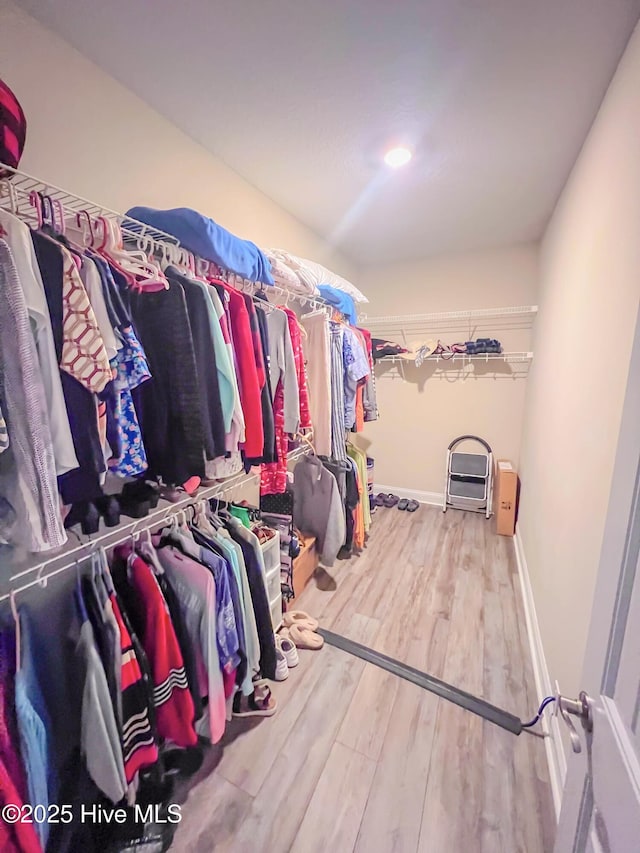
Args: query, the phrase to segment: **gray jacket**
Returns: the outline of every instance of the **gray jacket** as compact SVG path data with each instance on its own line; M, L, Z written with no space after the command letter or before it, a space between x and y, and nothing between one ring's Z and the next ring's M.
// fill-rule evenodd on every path
M294 496L294 522L301 531L315 536L318 551L321 560L326 566L331 566L345 541L346 533L345 509L336 480L332 473L325 468L320 460L314 456L305 456L299 461L294 470L293 492Z

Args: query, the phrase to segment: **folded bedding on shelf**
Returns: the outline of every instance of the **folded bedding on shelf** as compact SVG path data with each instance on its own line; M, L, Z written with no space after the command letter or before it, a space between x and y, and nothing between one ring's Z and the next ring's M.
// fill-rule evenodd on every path
M274 281L269 261L261 250L253 242L239 238L211 219L189 208L178 208L166 210L159 210L142 206L129 208L126 215L143 223L162 230L176 237L184 248L204 258L212 261L247 280L273 285Z
M355 302L369 302L361 291L350 282L318 263L307 259L296 256L284 250L276 249L270 249L267 253L269 257L274 257L281 261L299 277L302 283L313 289L316 294L319 285L328 285L349 294Z
M271 270L275 284L286 290L305 296L313 297L318 295L318 291L310 275L291 263L289 263L279 256L286 253L279 253L269 250L264 250L264 253L271 265Z

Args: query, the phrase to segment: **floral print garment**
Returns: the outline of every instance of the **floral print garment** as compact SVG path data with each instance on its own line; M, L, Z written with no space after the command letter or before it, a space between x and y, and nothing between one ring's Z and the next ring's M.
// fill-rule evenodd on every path
M115 392L115 417L119 438L120 453L118 457L110 460L109 465L111 472L123 477L139 475L147 470L148 465L140 428L131 391L152 377L150 372L145 353L132 327L128 325L120 330L124 345L110 362L117 374L114 380Z

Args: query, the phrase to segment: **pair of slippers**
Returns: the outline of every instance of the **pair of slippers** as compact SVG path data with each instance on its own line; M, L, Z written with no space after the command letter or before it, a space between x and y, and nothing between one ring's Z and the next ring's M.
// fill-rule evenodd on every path
M397 509L402 511L415 512L419 508L419 504L416 500L402 499L398 501Z
M392 493L387 494L383 493L380 493L375 496L374 501L376 506L384 506L390 508L398 504L399 500L398 496Z
M415 500L399 499L398 496L392 493L387 494L383 493L380 493L375 496L374 500L375 506L384 506L388 508L391 508L395 506L400 510L411 512L415 512L419 507L419 503Z
M293 610L283 614L283 622L284 628L280 631L280 636L293 642L298 649L320 650L324 644L324 638L316 631L319 625L318 621L303 611Z

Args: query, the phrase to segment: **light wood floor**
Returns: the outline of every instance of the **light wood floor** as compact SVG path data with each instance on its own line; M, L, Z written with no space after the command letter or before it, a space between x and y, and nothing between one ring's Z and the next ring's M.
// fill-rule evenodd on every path
M172 850L205 853L215 850L248 853L539 853L552 850L555 825L543 741L525 734L517 738L420 688L327 645L321 652L301 652L301 665L274 689L280 707L275 717L252 724L232 722L222 745L209 750L206 763L190 790ZM377 510L368 547L361 556L319 572L302 596L298 605L320 619L322 625L442 678L528 719L537 706L511 539L496 536L482 516L424 506L413 515L390 508Z

